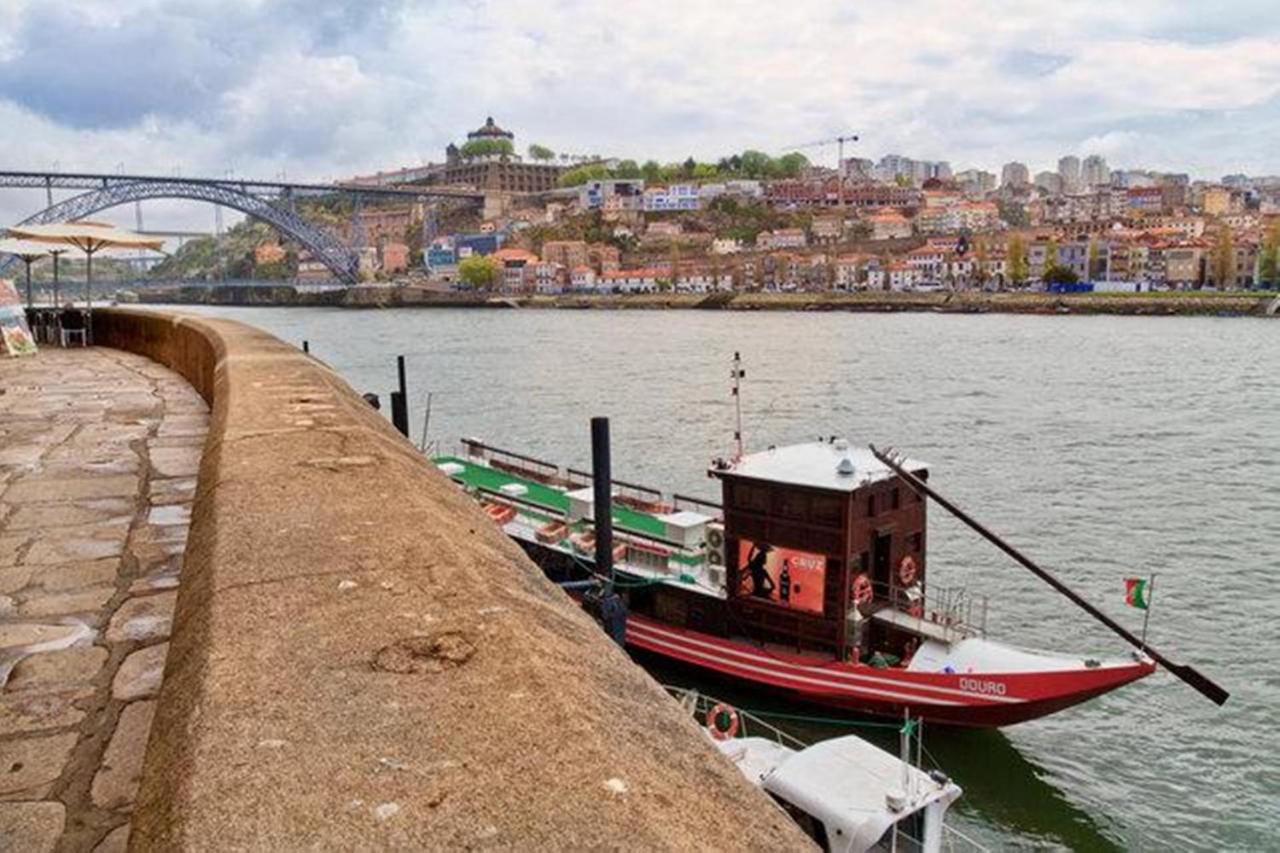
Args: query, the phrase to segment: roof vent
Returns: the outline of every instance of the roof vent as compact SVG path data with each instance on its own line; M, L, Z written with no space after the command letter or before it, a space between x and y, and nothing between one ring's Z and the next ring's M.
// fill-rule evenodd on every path
M838 462L836 469L837 474L841 476L852 476L855 472L855 467L853 462L850 457L846 455Z
M887 792L885 796L886 804L887 808L892 812L900 812L907 806L907 797L905 793L900 790L894 789Z
M847 440L842 438L833 438L832 443L834 448L839 451L847 451L849 448L849 444Z

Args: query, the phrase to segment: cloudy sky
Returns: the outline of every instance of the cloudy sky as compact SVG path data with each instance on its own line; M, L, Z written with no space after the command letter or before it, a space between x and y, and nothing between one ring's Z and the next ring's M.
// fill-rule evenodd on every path
M69 169L322 179L441 159L443 147L492 115L524 145L537 141L560 151L662 159L709 158L750 147L773 152L850 130L862 137L851 153L874 158L890 152L996 170L1010 158L1047 169L1065 152L1105 154L1113 166L1150 167L1215 178L1229 172L1280 173L1280 19L1274 2L1163 3L1152 0L940 2L825 0L593 0L0 0L0 162L7 169ZM32 212L42 198L0 189L0 216L12 220ZM834 162L834 149L812 148L812 159Z

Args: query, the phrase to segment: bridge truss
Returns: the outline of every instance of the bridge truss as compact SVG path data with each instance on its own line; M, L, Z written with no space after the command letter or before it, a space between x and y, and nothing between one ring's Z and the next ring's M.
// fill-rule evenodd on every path
M483 202L483 192L463 188L441 187L387 187L362 184L312 184L246 180L68 173L0 172L0 188L46 189L51 204L19 224L45 224L80 219L116 206L149 199L182 199L200 201L234 209L272 225L276 230L302 245L339 280L353 285L357 280L358 253L332 234L306 221L296 210L295 203L299 198L328 198L351 195L358 211L362 197L396 198L426 202L437 200ZM80 189L86 192L52 204L52 189ZM0 275L16 259L0 260Z

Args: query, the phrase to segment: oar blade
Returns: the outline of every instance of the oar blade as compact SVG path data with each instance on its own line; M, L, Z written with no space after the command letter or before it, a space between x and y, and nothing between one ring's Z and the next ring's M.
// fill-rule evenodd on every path
M1224 705L1230 695L1226 690L1188 665L1180 665L1173 664L1165 666L1170 672L1219 706Z

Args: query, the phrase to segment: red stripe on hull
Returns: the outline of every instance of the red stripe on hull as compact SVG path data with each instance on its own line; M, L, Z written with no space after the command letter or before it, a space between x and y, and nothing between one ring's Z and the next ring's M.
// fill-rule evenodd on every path
M633 614L628 618L627 643L655 654L734 678L771 688L811 703L890 716L901 716L903 709L932 721L971 726L1002 726L1033 719L1084 701L1150 674L1155 666L1147 661L1129 665L1028 673L943 673L911 672L901 669L880 669L836 661L822 662L809 658L761 649L752 645L673 627Z

